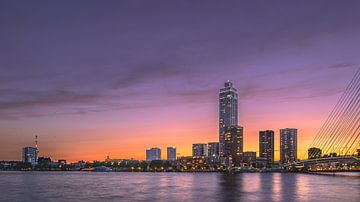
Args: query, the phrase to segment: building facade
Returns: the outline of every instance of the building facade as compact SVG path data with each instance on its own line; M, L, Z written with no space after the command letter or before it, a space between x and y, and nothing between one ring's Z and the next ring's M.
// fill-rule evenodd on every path
M240 163L240 159L243 152L243 127L237 126L231 126L226 128L224 136L224 152L223 156L227 157L231 157L233 163L235 164Z
M167 160L170 161L175 161L176 159L176 147L167 147Z
M256 163L256 152L246 151L248 152L243 152L242 157L242 162L247 164L248 166L252 165Z
M293 128L286 128L284 129L280 129L280 163L285 164L283 163L288 163L293 162L297 160L297 129Z
M214 156L212 157L219 156L219 142L209 142L208 145L208 156Z
M266 159L266 163L267 165L271 165L274 164L274 131L270 130L265 130L267 131L260 131L259 134L259 157L264 158Z
M150 148L146 150L146 161L161 160L161 149L159 148Z
M220 156L225 156L225 137L226 129L227 131L230 126L237 126L238 122L238 96L237 91L233 86L232 82L228 81L226 82L225 83L224 88L220 89L219 96L219 150Z
M32 147L24 147L22 151L22 158L23 162L30 163L33 165L36 165L38 163L37 150L36 148Z
M195 157L208 156L208 153L207 144L199 143L197 144L193 144L192 147L192 156Z

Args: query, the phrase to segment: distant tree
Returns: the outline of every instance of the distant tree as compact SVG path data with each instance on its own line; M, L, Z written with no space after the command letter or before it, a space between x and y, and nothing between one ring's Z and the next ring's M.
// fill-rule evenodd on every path
M95 161L92 163L92 167L106 166L105 165L105 164L101 162L97 161Z
M127 162L126 161L122 161L119 166L121 168L127 168L128 166L127 167Z
M87 162L86 162L84 167L87 168L93 167L93 163Z
M50 157L39 157L38 159L38 163L35 167L35 170L43 170L41 171L51 170L52 161Z
M142 170L143 171L147 171L149 165L146 161L142 161L140 162L140 166Z
M32 169L32 167L31 163L27 162L20 162L16 164L15 169L18 170L27 170Z
M116 164L112 162L104 162L104 164L103 162L104 166L108 167L112 167Z
M150 162L150 168L152 168L154 170L160 170L161 167L163 167L163 161L161 160L154 160Z
M172 163L169 161L165 161L163 164L163 165L165 168L169 168L172 167Z

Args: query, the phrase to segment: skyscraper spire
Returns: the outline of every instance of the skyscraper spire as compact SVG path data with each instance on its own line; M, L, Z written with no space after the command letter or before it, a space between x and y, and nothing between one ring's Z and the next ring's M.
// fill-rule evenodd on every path
M36 163L37 163L39 151L38 148L38 137L39 136L35 135L35 142L36 156L35 158L36 160L35 159Z
M35 135L35 146L37 149L37 135Z

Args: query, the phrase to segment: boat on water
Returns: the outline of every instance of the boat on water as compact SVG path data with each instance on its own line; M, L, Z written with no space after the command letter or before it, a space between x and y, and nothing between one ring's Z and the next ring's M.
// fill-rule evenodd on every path
M230 173L250 173L259 172L259 170L255 168L251 167L235 167L229 170Z
M84 168L80 170L83 171L88 171L89 172L94 170L94 168Z
M96 166L98 167L88 168L83 168L82 171L95 172L110 172L114 171L112 169L105 166Z
M276 167L278 168L264 168L259 171L265 173L280 172L284 172L284 169L280 167Z

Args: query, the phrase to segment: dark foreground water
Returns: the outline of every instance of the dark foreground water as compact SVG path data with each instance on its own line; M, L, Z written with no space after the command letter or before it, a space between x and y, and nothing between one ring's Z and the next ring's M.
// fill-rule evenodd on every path
M349 201L360 202L360 177L342 177L322 176L303 174L271 173L247 173L231 175L216 173L98 173L76 172L0 172L0 201L202 201L324 201L331 202L336 201L351 202Z

